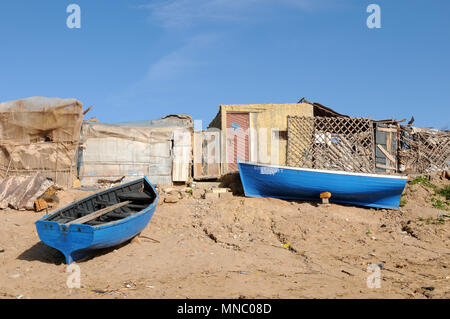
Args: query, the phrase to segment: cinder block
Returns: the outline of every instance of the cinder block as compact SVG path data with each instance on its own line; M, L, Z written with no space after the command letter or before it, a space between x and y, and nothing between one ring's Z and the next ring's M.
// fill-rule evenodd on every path
M212 191L214 193L219 193L219 194L228 192L230 190L227 188L213 188Z

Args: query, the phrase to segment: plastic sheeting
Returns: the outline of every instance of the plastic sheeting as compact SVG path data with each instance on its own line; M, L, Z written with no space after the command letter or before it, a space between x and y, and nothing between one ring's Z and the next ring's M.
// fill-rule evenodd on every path
M34 201L46 191L53 183L46 178L43 174L37 173L29 176L12 176L5 179L0 182L0 209L4 209L10 207L17 210L23 209L30 210L34 210Z
M82 103L75 99L67 99L40 97L33 97L0 103L0 177L4 178L13 175L24 175L35 172L40 172L46 177L51 178L58 184L62 186L71 186L76 172L76 155L83 116Z

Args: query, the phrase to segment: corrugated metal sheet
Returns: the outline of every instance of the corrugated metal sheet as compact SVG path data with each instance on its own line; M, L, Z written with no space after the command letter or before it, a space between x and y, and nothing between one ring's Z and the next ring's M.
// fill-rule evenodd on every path
M172 180L175 182L186 182L189 177L189 171L191 159L191 141L192 137L189 131L180 129L174 131L173 162L173 173Z
M144 125L150 121L142 122L142 126L127 126L123 124L104 124L87 122L83 123L82 132L82 145L79 156L79 177L83 185L93 185L100 179L109 179L113 180L125 176L125 182L140 177L147 176L151 182L155 184L168 185L172 184L173 178L172 173L174 157L173 142L175 131L184 131L189 136L193 128L190 119L182 118L179 127L160 125ZM189 177L189 163L182 177L187 180L186 173ZM161 119L160 124L165 122L173 124L172 119ZM183 144L182 147L191 147Z
M193 122L191 117L186 114L175 114L173 115L168 115L159 119L153 120L143 121L127 122L123 122L116 124L121 126L136 127L188 127L193 126Z
M233 113L229 112L231 113L227 113L227 149L228 171L230 172L238 170L237 159L242 160L249 161L250 147L249 126L250 128L249 117L249 113Z
M220 146L221 132L217 129L211 128L206 131L198 131L194 133L194 179L200 180L220 177L220 164L221 160L220 151Z

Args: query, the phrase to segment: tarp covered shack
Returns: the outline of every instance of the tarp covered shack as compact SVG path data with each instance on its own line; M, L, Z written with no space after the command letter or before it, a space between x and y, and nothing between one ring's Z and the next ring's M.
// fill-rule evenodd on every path
M16 175L27 175L40 171L44 176L52 179L56 184L67 187L72 186L74 176L76 176L76 157L83 114L82 103L75 99L67 99L40 97L32 97L23 99L0 103L0 178Z
M149 121L109 124L89 122L85 121L82 126L81 143L79 154L79 177L82 185L95 185L99 179L116 180L124 176L124 181L132 180L146 175L153 184L170 185L174 182L187 182L190 177L190 165L192 153L191 143L193 124L191 116L184 115L170 115L160 119Z

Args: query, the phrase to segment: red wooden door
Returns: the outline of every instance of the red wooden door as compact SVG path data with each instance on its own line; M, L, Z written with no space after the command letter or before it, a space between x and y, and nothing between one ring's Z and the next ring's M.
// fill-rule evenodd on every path
M249 161L250 148L249 125L250 127L249 118L249 113L227 113L227 152L228 172L230 172L238 170L237 159L241 161Z

